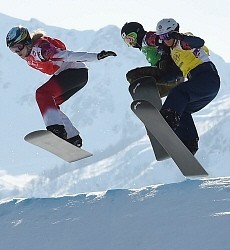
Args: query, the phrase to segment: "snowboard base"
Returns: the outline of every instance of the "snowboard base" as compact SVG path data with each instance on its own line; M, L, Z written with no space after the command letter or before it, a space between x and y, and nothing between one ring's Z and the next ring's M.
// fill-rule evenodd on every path
M207 176L208 174L202 166L194 156L187 148L170 127L162 116L157 108L156 108L150 103L144 100L137 100L132 102L131 107L133 111L137 116L145 125L151 133L162 146L165 150L171 157L174 161L184 176L188 177L197 176Z
M51 132L46 130L37 130L39 131L35 131L28 134L24 137L25 141L26 141L43 149L53 154L70 163L73 162L92 156L92 154L82 149L77 147L62 139L55 135Z

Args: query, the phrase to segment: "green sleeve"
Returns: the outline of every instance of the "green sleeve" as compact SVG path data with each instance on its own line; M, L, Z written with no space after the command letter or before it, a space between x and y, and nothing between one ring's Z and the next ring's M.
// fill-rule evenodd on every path
M141 50L142 52L145 56L147 60L151 65L151 66L155 66L159 60L160 60L161 56L157 50L157 48L156 47L144 46Z

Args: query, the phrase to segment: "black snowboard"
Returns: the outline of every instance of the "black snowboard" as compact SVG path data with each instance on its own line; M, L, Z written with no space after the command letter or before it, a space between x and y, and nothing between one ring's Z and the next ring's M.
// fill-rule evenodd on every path
M159 111L162 106L162 102L157 88L155 79L150 76L146 76L148 77L143 77L138 79L132 83L129 87L129 91L133 99L133 100L137 100L142 99L140 100L145 100L151 103L152 103ZM165 160L166 159L171 158L170 157L163 147L161 145L156 139L152 133L150 132L148 128L146 128L148 137L149 137L155 156L157 161Z
M131 107L133 111L145 125L151 133L167 152L171 157L174 161L184 176L188 177L189 176L207 176L208 174L202 166L198 161L182 142L167 123L160 113L158 109L156 108L150 103L144 100L137 100L132 102Z

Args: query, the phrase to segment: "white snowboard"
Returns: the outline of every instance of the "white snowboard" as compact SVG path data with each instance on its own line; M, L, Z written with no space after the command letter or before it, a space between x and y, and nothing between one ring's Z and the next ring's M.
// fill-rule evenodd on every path
M82 149L77 147L62 139L55 135L51 132L46 130L40 130L29 133L23 138L28 142L54 154L59 157L68 162L72 162L77 161L84 158L92 156L92 154Z

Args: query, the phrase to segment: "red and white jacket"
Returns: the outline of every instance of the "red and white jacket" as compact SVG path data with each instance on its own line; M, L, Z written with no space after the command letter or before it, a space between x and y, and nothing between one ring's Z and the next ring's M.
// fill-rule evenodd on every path
M29 66L30 66L44 73L51 75L55 74L56 75L62 71L71 68L87 68L84 62L88 62L97 60L97 53L77 52L67 50L65 44L59 40L54 38L43 36L37 40L33 45L30 55L25 58Z

